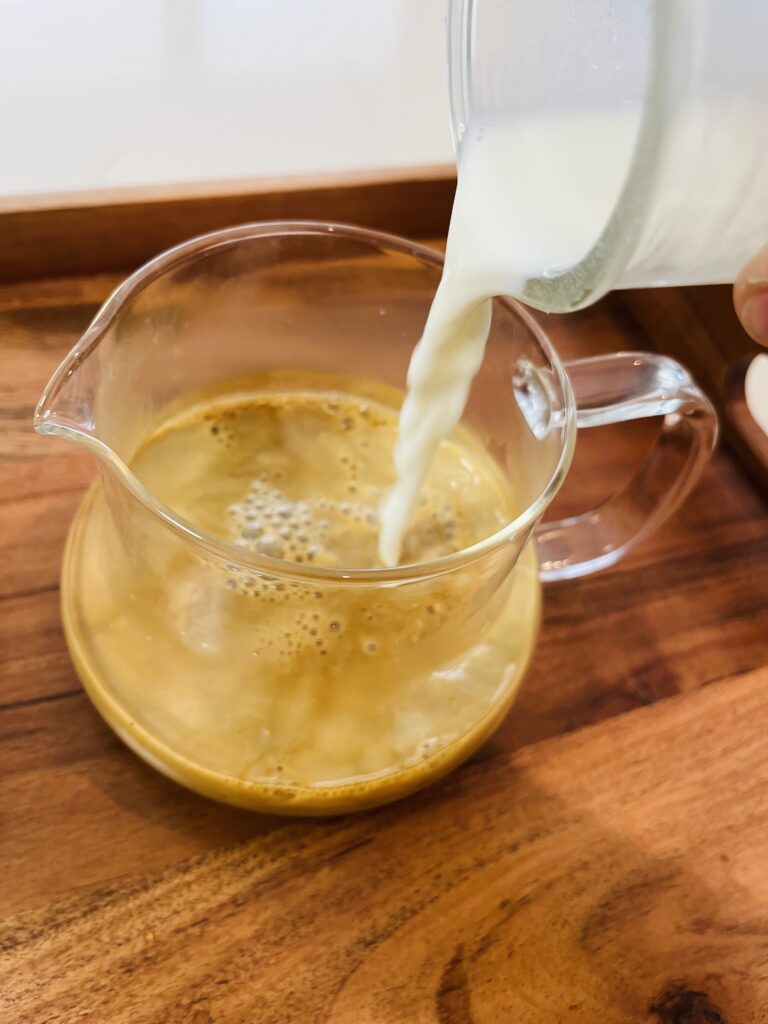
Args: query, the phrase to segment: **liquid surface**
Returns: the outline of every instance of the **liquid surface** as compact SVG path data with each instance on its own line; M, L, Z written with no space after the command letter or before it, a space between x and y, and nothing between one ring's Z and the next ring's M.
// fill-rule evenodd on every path
M265 391L255 396L237 394L215 404L196 408L169 421L144 444L131 465L134 472L152 494L191 523L252 552L323 568L370 568L381 565L378 553L379 507L393 482L392 449L397 427L397 409L381 402L340 392ZM465 549L498 531L510 519L511 509L498 469L468 432L459 440L445 440L438 447L401 551L407 562L424 562Z
M508 548L443 575L398 586L349 586L316 577L305 580L251 570L241 563L206 558L153 517L144 520L107 504L98 490L83 507L68 545L63 581L64 624L76 664L95 704L127 742L157 767L193 788L225 801L289 813L326 813L378 804L423 785L465 758L491 732L512 702L535 644L539 613L539 586L534 554L529 548L510 574L516 552ZM332 390L244 391L187 409L161 425L137 452L131 467L151 492L197 528L227 539L245 551L291 559L298 570L378 564L378 506L393 481L391 454L397 422L397 402L370 382L351 394L347 380ZM441 445L404 543L407 557L419 562L465 548L498 529L507 519L511 500L503 475L471 434L458 432Z

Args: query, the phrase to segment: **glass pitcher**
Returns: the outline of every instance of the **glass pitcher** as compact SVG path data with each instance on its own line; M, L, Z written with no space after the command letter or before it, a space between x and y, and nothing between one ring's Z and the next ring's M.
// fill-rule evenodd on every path
M410 356L440 277L442 256L411 242L351 227L311 223L267 223L231 228L184 243L149 262L118 288L53 376L36 410L36 430L84 445L96 455L99 473L71 528L62 568L62 606L66 637L77 671L98 710L124 741L155 767L201 793L234 804L282 813L327 814L380 804L422 786L464 759L489 735L510 707L535 645L539 618L539 580L564 580L614 563L677 506L696 479L714 444L717 423L710 405L680 365L662 356L632 352L562 364L542 330L521 305L497 299L486 358L473 386L463 423L510 486L509 519L492 535L455 554L391 569L327 568L255 552L184 517L153 494L136 468L137 451L174 416L198 403L301 382L325 395L329 380L372 380L400 399ZM657 443L630 483L600 507L563 521L538 524L569 468L577 429L649 416L662 417ZM214 457L227 432L212 421L190 458Z
M768 239L768 65L764 45L768 34L768 5L762 0L742 0L736 4L704 0L449 0L448 37L453 130L461 174L462 150L469 135L502 124L513 128L536 123L536 175L509 189L506 206L496 214L512 238L518 218L548 189L564 224L577 220L594 197L595 180L599 182L599 208L593 236L579 256L569 253L551 273L529 279L520 296L529 305L552 312L583 307L613 288L731 282L739 269ZM521 144L519 161L529 158Z

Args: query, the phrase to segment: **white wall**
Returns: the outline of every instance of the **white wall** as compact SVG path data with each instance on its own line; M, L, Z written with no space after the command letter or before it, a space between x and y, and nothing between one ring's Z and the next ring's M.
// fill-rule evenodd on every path
M300 174L386 167L407 167L451 161L443 21L445 0L0 0L0 194L8 195L87 188Z

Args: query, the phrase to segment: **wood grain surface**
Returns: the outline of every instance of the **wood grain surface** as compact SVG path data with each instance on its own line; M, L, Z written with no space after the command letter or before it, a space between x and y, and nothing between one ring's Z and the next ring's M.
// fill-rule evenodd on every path
M645 333L655 340L656 345L688 366L719 410L722 430L730 446L763 489L768 489L768 437L758 426L746 406L744 382L746 371L753 358L762 350L735 321L730 287L709 286L658 290L652 303L647 302L641 290L622 294L622 301Z
M768 875L766 871L768 671L761 671L572 735L471 766L414 802L344 820L285 825L265 836L177 862L166 871L150 872L68 897L0 924L0 946L7 954L0 978L8 1014L13 1021L207 1022L428 1022L463 1024L506 1021L638 1022L652 1019L679 1024L764 1022L768 996Z
M289 822L225 808L188 793L146 767L120 744L89 706L70 666L59 627L57 581L65 531L94 467L75 448L34 437L30 425L33 404L50 373L119 277L105 275L0 285L0 772L0 1023L255 1024L263 1022L607 1024L753 1024L768 1021L768 674L768 530L765 498L721 449L685 507L631 558L597 577L547 587L543 631L535 665L511 716L474 762L430 790L383 811L326 822ZM652 423L638 423L585 434L559 508L575 511L609 493L649 442ZM564 357L653 346L619 297L567 318L543 318Z
M236 224L265 220L301 220L312 219L359 224L413 237L441 236L446 233L455 189L455 170L451 167L423 167L284 179L138 187L40 196L0 198L0 281L22 281L32 278L99 272L134 267L169 247L194 236Z

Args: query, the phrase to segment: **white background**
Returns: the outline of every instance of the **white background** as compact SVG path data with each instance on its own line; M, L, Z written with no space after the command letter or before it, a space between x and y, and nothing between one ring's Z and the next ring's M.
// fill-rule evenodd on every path
M445 0L0 0L0 194L10 195L91 188L305 174L390 167L413 167L452 161L444 35Z

